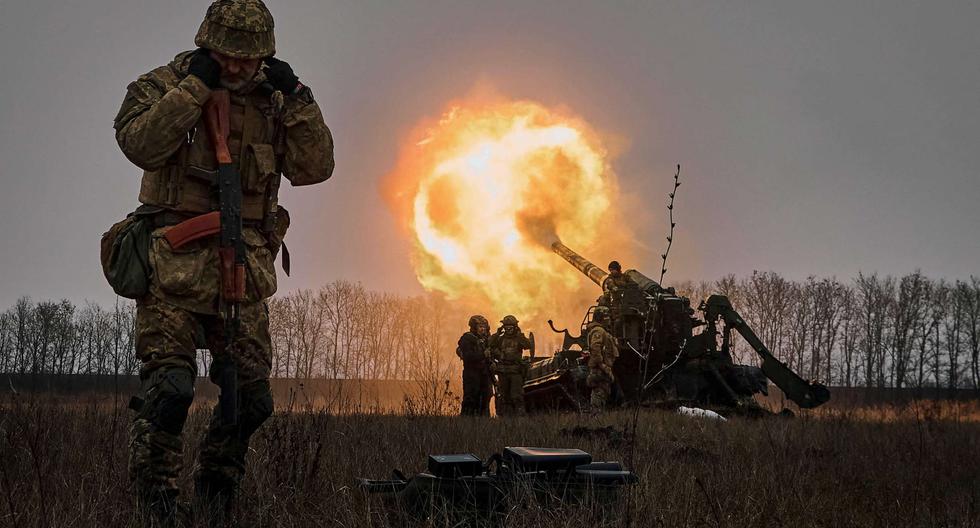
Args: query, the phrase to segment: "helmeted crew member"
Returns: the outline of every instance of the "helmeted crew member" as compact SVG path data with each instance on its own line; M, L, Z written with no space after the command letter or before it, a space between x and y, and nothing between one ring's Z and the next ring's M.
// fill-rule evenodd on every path
M607 267L609 274L603 285L605 289L619 289L624 287L630 280L623 274L621 266L619 262L614 260L609 263Z
M489 336L489 322L483 315L472 315L468 321L469 331L463 334L458 340L457 354L463 362L462 382L463 386L463 396L461 404L461 414L473 416L489 416L489 406L492 393L492 373L490 369L490 361L487 348Z
M609 312L607 308L600 306L595 309L592 320L587 327L588 348L589 354L588 362L589 372L586 382L591 389L590 403L593 412L600 412L606 405L615 381L613 366L619 354L618 346L614 337L609 333L608 328L610 321Z
M507 315L501 321L502 327L490 338L488 346L493 364L493 371L497 378L496 413L501 416L525 414L523 385L527 372L528 364L523 357L523 350L531 350L531 342L518 326L519 321L512 315Z

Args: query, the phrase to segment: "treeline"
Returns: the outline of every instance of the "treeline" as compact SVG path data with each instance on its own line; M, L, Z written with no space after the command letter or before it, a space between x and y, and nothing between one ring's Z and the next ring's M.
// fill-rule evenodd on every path
M697 300L711 292L724 293L772 352L802 376L839 386L927 388L980 388L980 278L972 277L967 281L933 280L917 272L900 277L861 274L850 282L810 277L803 281L790 281L773 272L755 272L747 279L728 276L712 283L684 283L677 289ZM755 355L744 342L736 341L735 354L741 361L752 362Z
M692 298L692 303L712 292L725 294L773 353L803 376L838 386L980 388L980 278L952 282L930 279L918 272L899 277L860 274L852 281L810 278L802 281L790 281L773 272L757 272L741 279L730 275L718 281L678 284L678 291ZM435 296L408 297L369 291L359 284L336 280L316 290L301 290L277 297L269 301L270 327L273 343L273 376L282 378L395 379L434 380L454 376L459 366L453 352L457 336L465 327L466 315ZM23 374L135 374L140 364L135 357L134 304L121 301L109 309L90 303L78 307L69 302L34 302L24 297L0 315L0 372ZM753 363L757 359L744 343L736 339L735 354L739 361ZM210 357L204 352L198 358L204 373Z
M447 303L433 296L407 297L368 291L361 285L337 280L316 290L301 290L269 300L270 329L273 346L272 376L284 378L384 379L419 380L444 379L453 374L455 355L445 353L454 349L460 322ZM35 302L25 296L0 315L0 372L18 374L73 374L126 375L138 373L139 362L135 354L135 303L121 300L109 310L90 302L79 308L67 300ZM211 357L206 352L198 354L199 372L206 372Z
M303 378L431 380L447 378L456 366L453 352L461 327L465 331L466 315L452 313L450 304L435 296L408 297L369 291L360 284L336 280L316 290L301 290L271 299L269 303L270 325L274 349L273 377Z
M128 302L119 302L109 309L93 303L79 307L66 300L34 302L25 297L18 300L11 308L0 314L0 372L16 374L90 374L101 375L132 374L138 372L139 362L135 355L135 304Z

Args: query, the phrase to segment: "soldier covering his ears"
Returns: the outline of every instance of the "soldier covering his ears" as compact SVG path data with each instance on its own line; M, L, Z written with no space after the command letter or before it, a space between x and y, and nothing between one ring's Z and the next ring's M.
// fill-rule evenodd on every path
M501 321L502 327L490 338L488 346L493 364L493 371L498 377L498 388L496 400L496 411L498 416L517 415L523 415L525 410L523 386L527 372L527 363L523 357L523 351L532 349L532 343L519 327L517 318L512 315L507 315Z
M181 469L183 442L181 434L193 396L197 369L195 336L202 334L213 357L212 373L222 364L233 364L237 371L238 415L232 426L222 421L218 407L204 438L195 476L196 494L205 505L226 511L244 474L249 438L274 411L270 388L271 348L266 300L277 290L274 262L290 217L278 203L278 191L283 175L293 186L316 184L330 178L334 167L332 136L311 93L287 63L275 57L274 18L260 0L218 0L210 6L194 42L199 49L178 54L172 62L143 75L130 85L114 123L117 141L125 156L144 171L136 214L149 219L153 227L149 251L149 293L137 299L136 342L142 388L133 405L137 412L131 427L130 473L141 510L158 524L179 524L177 479ZM166 239L167 231L184 220L217 210L215 187L216 151L206 133L201 111L214 90L230 91L227 141L234 167L242 179L241 213L246 254L245 294L240 306L240 328L233 343L225 343L219 304L219 269L216 236L200 238L177 250Z

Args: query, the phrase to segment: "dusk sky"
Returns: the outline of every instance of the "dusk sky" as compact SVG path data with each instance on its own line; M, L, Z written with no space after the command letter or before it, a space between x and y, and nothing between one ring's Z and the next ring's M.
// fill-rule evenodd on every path
M491 89L504 98L531 100L578 115L602 133L614 155L612 165L633 210L626 213L644 258L623 264L656 274L665 234L665 202L676 163L683 165L676 212L678 228L666 282L772 270L794 279L814 275L852 279L859 271L902 274L919 269L933 278L961 279L980 274L980 2L714 2L422 1L418 2L267 0L276 21L279 54L313 90L336 141L336 171L326 184L281 193L294 221L287 240L292 254L293 277L281 276L280 291L318 286L333 279L360 281L370 289L410 294L422 292L409 262L410 244L380 195L379 182L392 168L405 135L422 119L437 117L450 101L479 89ZM112 123L130 81L190 48L208 1L0 1L0 310L22 297L110 302L115 298L100 273L98 244L101 233L136 207L141 171L124 159L115 142ZM601 264L614 256L573 248Z

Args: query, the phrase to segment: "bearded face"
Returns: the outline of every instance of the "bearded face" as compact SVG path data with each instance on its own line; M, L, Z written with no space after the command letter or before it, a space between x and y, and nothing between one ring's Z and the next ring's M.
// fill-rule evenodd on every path
M222 69L221 73L220 82L221 86L231 91L236 91L245 87L255 76L261 64L261 59L241 59L230 57L214 51L211 51L211 57L218 62Z

